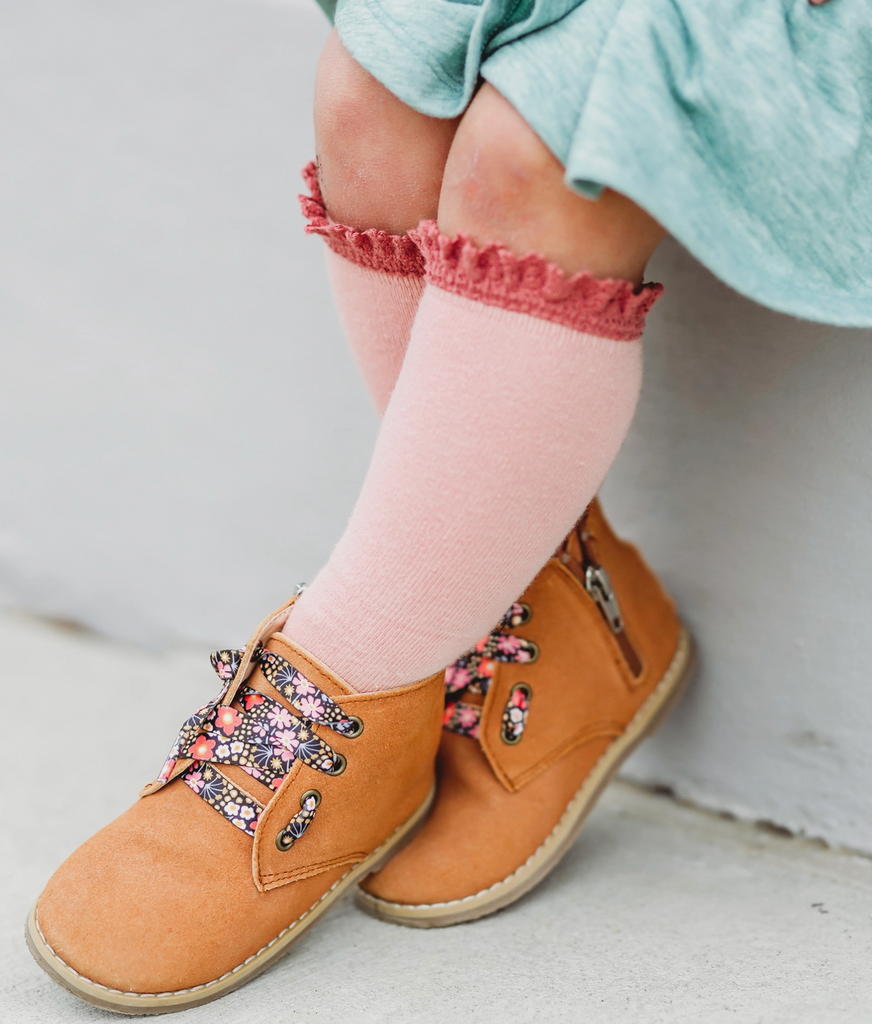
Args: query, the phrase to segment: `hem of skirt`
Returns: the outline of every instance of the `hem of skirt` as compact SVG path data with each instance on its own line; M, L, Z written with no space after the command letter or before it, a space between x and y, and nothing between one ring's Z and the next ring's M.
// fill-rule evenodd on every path
M655 185L627 174L633 168L604 161L601 154L581 164L570 154L559 152L554 138L549 139L537 128L535 111L528 111L521 97L513 97L512 83L486 67L489 57L484 57L481 66L482 77L489 81L510 101L560 162L567 166L566 186L592 202L604 188L610 188L628 197L644 209L721 282L744 297L774 312L835 327L862 329L872 328L872 293L859 297L843 291L837 292L809 286L807 279L799 289L796 282L803 272L798 268L794 279L782 273L775 277L760 259L745 263L723 261L724 245L707 242L692 221L684 220L681 209L663 203L664 194ZM465 109L464 84L455 82L456 98L452 103L435 94L425 97L407 95L400 78L401 68L381 64L369 54L365 55L355 52L353 31L346 40L340 24L339 30L345 44L359 62L398 98L421 113L435 117L454 117ZM725 213L719 230L712 231L712 222L717 215L710 197L705 203L710 211L706 234L720 239L732 237L742 246L743 240L735 235L735 227Z
M359 23L351 24L340 13L335 26L341 41L353 58L384 87L409 107L426 116L441 119L450 119L460 116L468 106L476 87L477 74L467 74L466 61L463 78L458 78L448 73L440 63L431 59L431 52L417 47L414 39L403 33L402 23L385 23L376 15L377 5L361 6L355 10L358 17L365 16L368 23L364 28ZM391 56L401 44L407 58L399 62ZM415 64L417 78L408 74L409 64ZM385 45L374 46L381 36ZM427 88L421 88L423 78L428 81ZM365 40L365 45L357 46L358 40ZM398 35L402 36L402 43L398 42Z
M561 151L560 140L537 122L535 107L502 65L490 65L484 61L481 74L506 97L566 169L565 181L568 187L586 199L595 201L605 187L627 196L661 224L685 249L720 281L744 297L774 312L831 326L864 329L872 328L872 287L861 293L810 284L802 266L774 273L764 255L742 260L736 256L725 258L729 251L754 253L753 239L745 232L737 231L737 222L726 203L720 204L710 195L694 194L692 182L682 190L680 200L669 201L675 189L666 188L644 169L643 161L633 159L632 148L624 147L610 159L610 139L593 137L582 155L577 136L569 139L569 148ZM704 225L687 215L688 209L706 210Z
M700 237L692 221L684 220L674 206L662 202L662 194L655 188L648 195L642 183L627 176L623 168L592 160L582 166L574 166L566 181L574 189L575 183L595 181L628 197L662 225L671 236L724 285L756 304L776 313L833 327L861 329L872 329L872 291L865 297L810 286L798 267L794 276L767 274L759 259L741 265L723 259L724 245L710 243ZM726 216L720 230L709 221L706 234L721 239L730 237L732 226Z

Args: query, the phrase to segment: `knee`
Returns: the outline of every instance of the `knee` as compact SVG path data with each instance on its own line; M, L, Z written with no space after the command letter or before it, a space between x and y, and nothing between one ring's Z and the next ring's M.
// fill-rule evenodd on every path
M497 240L519 255L538 251L569 275L584 270L598 277L616 277L640 284L646 263L663 237L664 229L644 210L626 197L607 189L596 203L582 197L564 185L564 167L507 100L486 83L469 107L456 134L445 169L438 213L439 228L448 235L467 234L478 245Z
M563 167L510 103L486 83L472 102L459 126L446 164L439 207L439 221L443 231L452 234L459 230L475 234L477 226L485 228L509 219L536 205L535 198L563 183Z
M331 153L335 150L346 153L351 149L372 144L380 129L378 112L384 88L347 52L334 29L321 55L316 76L314 111L315 131L319 152Z
M323 52L316 79L315 129L322 193L333 218L361 229L375 227L397 234L407 232L422 219L435 217L444 165L457 122L426 117L398 99L351 56L334 32Z

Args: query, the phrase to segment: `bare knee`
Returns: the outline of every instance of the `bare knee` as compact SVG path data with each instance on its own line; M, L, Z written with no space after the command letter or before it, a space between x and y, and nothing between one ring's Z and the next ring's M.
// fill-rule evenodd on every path
M318 148L332 155L334 151L347 152L370 147L374 149L390 135L390 121L397 113L392 107L399 102L351 56L333 30L322 52L317 69L314 108L314 119Z
M568 273L585 270L598 277L617 277L640 283L647 262L665 232L647 213L626 197L607 189L597 202L586 199L565 186L563 165L505 98L486 83L476 96L456 132L444 173L438 218L441 230L453 236L462 231L479 244L497 240L517 253L540 252Z
M461 121L445 168L439 212L440 226L449 233L461 230L473 233L499 225L511 230L508 221L521 216L532 195L562 182L562 167L513 107L492 87L485 83Z
M422 219L436 217L443 170L457 122L426 117L403 103L371 75L348 53L334 30L323 52L317 73L314 111L316 142L322 191L332 218L362 230L373 227L396 233L405 233Z

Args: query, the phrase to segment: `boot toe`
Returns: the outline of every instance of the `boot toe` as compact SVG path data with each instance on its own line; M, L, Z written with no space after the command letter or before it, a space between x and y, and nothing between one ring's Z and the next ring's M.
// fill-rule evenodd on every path
M43 938L55 956L87 980L110 989L134 993L167 992L208 983L239 963L239 913L259 896L251 876L251 842L240 830L229 827L182 783L176 781L158 795L140 801L73 853L52 877L37 904L37 923ZM251 934L250 946L259 940Z

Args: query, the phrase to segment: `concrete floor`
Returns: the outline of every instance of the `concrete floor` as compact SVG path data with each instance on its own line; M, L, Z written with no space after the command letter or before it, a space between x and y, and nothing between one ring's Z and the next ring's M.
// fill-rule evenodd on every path
M176 1020L216 1024L420 1022L537 1022L753 1024L868 1024L872 1017L872 861L704 814L622 784L612 786L571 852L538 891L489 920L439 931L408 930L370 920L346 901L286 958L249 986L218 1002L178 1015ZM109 1019L111 1015L79 1003L48 980L30 959L21 936L26 910L53 869L70 850L129 803L142 783L154 775L182 717L215 688L207 660L196 651L154 656L20 615L0 616L4 690L9 704L1 771L16 784L7 794L0 866L0 1020L16 1024L58 1024Z

